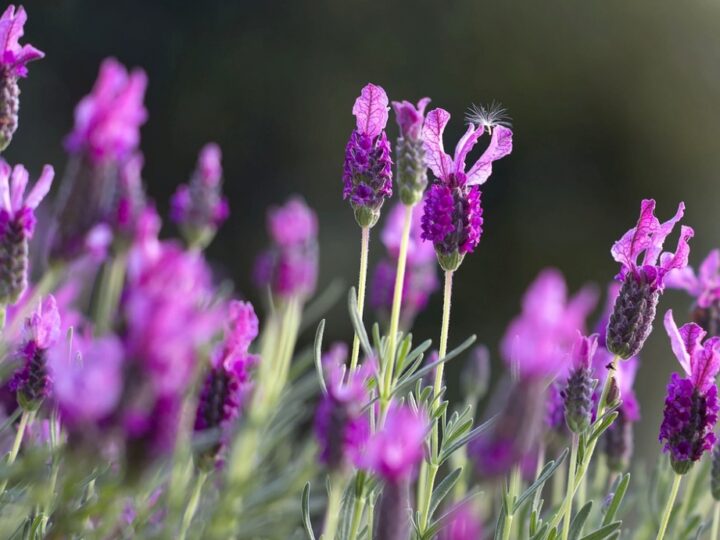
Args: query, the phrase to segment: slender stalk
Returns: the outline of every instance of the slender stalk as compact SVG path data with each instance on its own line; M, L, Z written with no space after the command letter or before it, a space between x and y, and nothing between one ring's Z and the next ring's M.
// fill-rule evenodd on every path
M98 291L97 301L95 307L95 328L98 335L102 334L109 329L121 295L127 266L127 256L124 252L117 255L103 267Z
M28 424L34 416L34 412L30 412L24 410L22 414L10 453L8 455L6 463L8 466L12 465L15 461L19 452L24 434ZM4 480L0 485L0 495L3 494L7 485L7 480Z
M324 522L323 533L320 540L335 540L340 513L342 498L342 487L344 483L343 475L331 475L329 484L328 497Z
M203 487L208 475L206 471L199 471L194 488L187 506L183 515L181 526L178 537L179 540L184 540L186 537L193 519L198 507Z
M686 475L688 479L685 488L685 492L687 495L683 497L678 517L679 521L684 523L690 512L691 494L693 493L698 477L699 467L692 467Z
M568 471L567 492L564 507L565 518L563 527L562 540L567 540L569 536L569 531L572 514L572 506L575 490L575 477L577 465L577 459L579 439L577 434L573 433L572 438L570 460Z
M519 466L515 465L512 469L508 483L508 488L505 497L506 515L503 523L502 540L508 540L510 539L513 526L514 516L514 510L515 500L518 494L520 482L520 473Z
M384 398L381 403L386 405L392 388L393 376L396 359L395 355L397 336L399 329L399 324L406 269L406 263L410 232L412 220L413 206L405 206L404 220L401 241L397 264L389 331L384 370L384 385L382 394Z
M358 284L357 301L358 312L361 320L363 315L364 309L365 294L367 277L367 270L369 246L369 227L363 227L361 230L361 243L360 264ZM353 344L350 368L351 371L357 367L360 345L359 340L359 336L355 333Z
M712 540L718 540L719 536L720 528L720 504L716 500L714 503L714 510L712 526L710 538Z
M439 354L438 358L442 359L446 356L447 350L451 306L452 284L454 272L446 270L445 275L443 305L443 311L441 333L439 347ZM442 387L443 378L444 364L439 364L436 369L434 388L434 395L436 399L439 395Z
M661 540L664 538L669 520L679 489L682 478L682 476L675 473L670 495L668 499L661 519L660 526L656 539L657 540Z
M348 536L348 540L356 540L358 534L362 516L365 504L365 498L356 496L354 500L350 527Z

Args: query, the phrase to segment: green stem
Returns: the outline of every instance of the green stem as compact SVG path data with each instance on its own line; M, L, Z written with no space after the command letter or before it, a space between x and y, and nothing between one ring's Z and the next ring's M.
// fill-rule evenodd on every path
M369 227L363 227L361 230L361 243L360 264L358 284L357 301L358 313L362 321L364 307L365 293L367 277L367 270L369 246ZM357 367L360 345L359 340L359 336L355 333L353 344L350 368L351 371Z
M443 359L446 355L448 342L452 289L452 284L454 273L453 271L446 271L445 274L443 304L443 313L438 358ZM439 364L436 369L434 387L434 394L436 400L440 393L442 387L443 379L444 364Z
M34 413L24 410L22 414L10 453L8 455L6 463L10 467L15 461L19 452L24 434L28 424L34 415ZM0 495L4 493L7 485L7 480L4 480L0 485Z
M356 540L358 534L365 503L364 497L357 497L357 495L354 499L354 503L353 507L350 527L349 531L348 540Z
M569 536L569 531L572 514L572 506L575 490L575 477L577 465L577 459L579 439L577 434L573 433L572 438L570 460L568 471L567 491L564 506L564 513L565 517L562 536L562 540L567 540Z
M664 538L669 520L679 489L682 478L682 476L675 473L670 495L668 499L661 519L660 526L656 539L657 540L661 540Z
M506 514L503 523L502 540L509 540L513 528L515 500L518 494L520 483L520 473L519 466L515 465L512 469L508 483L508 488L505 494L505 510Z
M331 475L325 516L323 533L320 540L335 540L341 507L342 497L343 475Z
M178 537L179 540L184 540L186 537L193 519L198 507L203 486L207 478L208 474L204 471L199 471L194 488L187 506L183 515L181 526Z
M720 528L720 504L716 500L714 503L714 510L712 526L710 540L718 540L719 536Z
M392 388L394 370L396 359L396 345L401 309L405 273L410 231L412 222L413 206L405 206L405 213L400 247L397 264L390 324L388 335L388 344L385 355L384 376L384 381L381 404L387 406Z

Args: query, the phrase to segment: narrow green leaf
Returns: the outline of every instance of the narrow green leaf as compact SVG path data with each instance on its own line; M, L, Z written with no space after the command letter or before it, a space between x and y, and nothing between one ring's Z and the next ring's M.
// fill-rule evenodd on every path
M556 460L548 462L543 468L537 478L517 499L515 506L516 511L528 498L532 497L536 490L541 489L544 484L564 461L569 453L567 447Z
M586 521L592 508L592 501L589 501L581 508L573 518L570 525L569 536L568 535L569 540L577 540L579 537Z
M322 319L319 323L316 332L314 344L314 355L315 365L320 383L323 393L327 394L327 388L324 379L322 364L322 342L325 324L325 319Z
M309 540L315 540L315 538L312 527L309 510L310 482L307 482L304 487L302 494L302 519L304 528Z
M354 330L366 355L371 357L373 352L369 341L367 333L361 318L358 312L357 299L357 294L354 287L351 287L348 296L348 303L349 311Z
M497 418L497 414L464 435L458 438L453 442L447 445L443 445L440 455L440 463L442 463L448 459L454 452L487 431L493 425Z
M580 540L603 540L610 537L614 533L619 529L622 524L622 521L615 521L615 522L608 524L585 536Z
M448 475L437 485L432 494L429 515L428 517L431 518L438 507L455 485L462 473L462 467L458 467Z
M613 521L621 504L628 487L630 479L630 474L628 473L621 477L609 506L601 524L606 525Z
M544 523L541 527L531 538L531 540L543 540L546 536L548 532L549 525L548 523Z

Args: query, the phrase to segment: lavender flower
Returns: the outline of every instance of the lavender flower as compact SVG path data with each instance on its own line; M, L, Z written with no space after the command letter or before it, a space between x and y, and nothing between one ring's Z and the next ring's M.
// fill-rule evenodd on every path
M682 225L676 253L661 253L665 239L684 214L684 203L680 203L676 215L662 225L654 215L655 201L646 199L641 202L641 214L636 226L628 231L621 239L614 244L611 250L614 259L621 264L621 272L615 277L623 284L609 320L607 332L607 350L625 360L635 355L640 351L651 331L659 297L664 288L664 278L671 270L684 268L687 264L689 252L688 240L694 235L693 229ZM638 265L638 257L644 253L642 263Z
M371 374L369 364L364 364L354 372L346 373L344 364L347 356L347 349L342 343L342 348L334 347L326 356L323 361L326 374L327 393L323 395L315 413L314 426L315 435L320 446L320 461L333 470L341 469L355 456L360 453L369 436L369 418L362 412L369 399L367 388L367 380ZM344 356L339 363L340 355Z
M684 378L673 372L667 388L663 421L661 425L659 438L664 444L663 451L670 453L671 462L674 470L679 474L685 474L695 461L699 460L705 451L711 450L716 440L713 430L717 421L720 404L718 400L715 377L720 369L720 337L713 337L703 342L706 332L695 323L688 323L678 329L674 321L671 310L667 310L664 320L665 328L669 336L673 351L686 374Z
M203 147L199 155L197 167L189 183L179 187L172 199L171 206L171 216L174 222L179 225L188 244L204 247L212 240L217 229L228 217L229 209L227 200L222 194L221 188L222 178L221 153L220 147L212 142Z
M32 238L36 221L34 211L49 191L54 175L54 170L50 165L45 166L38 180L25 197L29 176L27 171L21 164L12 168L5 162L0 160L0 305L7 305L16 303L27 286L28 260L28 241Z
M356 118L356 128L352 133L346 147L343 177L344 186L343 199L349 199L355 214L356 220L361 227L372 227L377 222L384 199L392 195L392 165L390 144L384 131L388 120L388 99L384 90L378 86L369 83L362 90L353 107L353 114Z
M65 146L72 158L69 163L58 197L55 227L51 244L52 258L67 259L75 257L86 249L88 237L99 224L112 223L118 199L123 196L121 189L122 168L127 160L138 159L135 155L140 141L140 126L146 121L147 115L143 102L147 81L145 73L138 68L129 73L116 59L109 58L102 62L97 80L91 92L80 101L75 110L75 127L65 140Z
M402 327L409 327L417 314L426 307L429 297L439 286L436 268L434 251L431 244L423 241L421 223L422 210L416 205L413 212L408 246L406 271L402 294L403 316ZM386 224L381 234L381 238L388 252L390 258L381 260L375 270L371 286L370 303L374 309L389 313L392 307L395 283L397 259L399 253L405 210L403 204L398 203L389 214Z
M50 295L43 302L39 303L37 309L27 319L25 323L25 340L18 353L22 361L22 366L13 376L10 382L10 389L16 392L18 401L25 410L32 411L39 407L43 399L49 395L52 383L47 363L47 352L56 342L60 333L60 319L55 298Z
M714 248L700 265L697 275L691 266L672 270L667 274L665 282L668 287L686 290L692 296L697 300L693 316L694 321L705 329L711 335L720 335L720 250Z
M450 114L443 109L437 108L428 113L423 129L424 148L428 165L436 177L426 197L422 222L423 238L433 242L441 267L447 271L453 271L460 265L465 254L472 252L479 242L482 231L482 209L480 203L480 185L484 184L491 174L493 162L509 154L512 150L512 131L501 125L490 128L491 138L489 146L476 162L466 171L465 159L485 131L485 126L471 124L456 146L454 158L445 153L442 139L445 128L450 119Z
M589 427L592 418L593 406L592 396L595 382L592 378L592 362L597 349L598 335L586 337L579 333L578 337L571 354L571 368L565 388L562 393L565 405L564 410L566 423L571 431L578 434L582 433Z
M406 205L414 205L422 199L424 191L427 185L427 166L425 162L422 135L425 109L431 100L427 97L419 100L417 107L408 101L396 102L392 103L400 133L396 146L397 164L397 181L401 202Z
M317 216L298 196L289 200L284 206L272 208L268 211L267 229L274 245L260 255L255 263L254 278L258 287L270 287L274 295L280 298L288 298L294 296L306 298L312 295L315 289L317 278L318 255L317 236Z
M0 18L0 42L2 46L0 57L0 152L4 151L10 143L18 126L19 96L18 78L28 76L27 63L44 57L44 53L29 44L19 45L19 39L24 35L24 26L28 16L21 5L16 11L15 5L9 5Z
M234 301L229 304L229 317L224 342L211 359L211 366L202 387L196 412L195 431L199 432L215 429L220 431L217 442L203 454L202 459L208 467L214 462L228 438L233 424L239 417L241 408L250 386L250 370L258 363L258 357L248 352L248 347L258 334L258 320L251 303Z

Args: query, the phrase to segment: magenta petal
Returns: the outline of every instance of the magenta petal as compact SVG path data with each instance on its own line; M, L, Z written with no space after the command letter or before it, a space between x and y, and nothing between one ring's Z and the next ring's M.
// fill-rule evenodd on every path
M668 253L662 253L660 264L663 271L667 272L674 269L679 269L687 266L688 262L690 248L689 247L689 241L694 235L694 230L688 226L682 226L676 250L674 254Z
M615 260L629 269L635 268L638 256L644 251L650 248L653 242L652 235L657 231L660 226L659 222L654 214L655 205L655 201L651 199L646 199L641 202L641 213L636 226L625 233L621 239L614 243L611 249L611 254Z
M668 310L664 317L664 325L667 333L670 339L672 350L682 367L688 375L691 373L691 361L692 353L699 344L705 333L699 326L693 323L686 324L679 331L673 317L672 310Z
M497 160L510 154L512 150L512 131L508 128L499 125L494 127L490 143L488 147L478 160L467 173L467 181L469 185L481 185L488 179L492 172L492 163Z
M428 167L432 170L436 177L442 180L447 180L453 171L452 160L449 155L445 153L442 139L444 130L450 119L450 114L442 108L436 108L429 112L426 118L423 130L424 149L426 154L426 159Z
M362 89L361 94L356 100L352 112L356 116L357 124L357 128L359 132L373 138L379 135L386 125L388 120L388 97L382 87L370 83Z
M651 242L645 253L642 265L655 265L662 251L664 241L671 232L677 222L683 217L685 206L683 202L680 202L675 215L670 219L664 223L658 225L655 231L652 232Z

